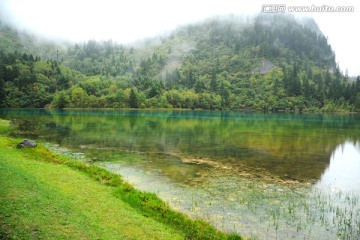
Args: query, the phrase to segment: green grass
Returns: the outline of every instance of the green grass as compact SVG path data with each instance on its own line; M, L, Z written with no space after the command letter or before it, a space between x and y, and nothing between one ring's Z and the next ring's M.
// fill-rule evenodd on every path
M207 223L197 220L193 220L184 215L171 210L167 205L154 194L140 192L122 180L120 176L108 172L100 168L83 164L58 155L41 146L29 149L16 149L16 144L21 140L0 136L0 239L242 239L238 236L227 234L218 231ZM0 129L6 129L7 123L0 120Z
M41 161L36 161L29 159L31 149L12 149L3 144L7 139L1 138L0 180L2 187L0 191L1 204L0 209L1 214L0 223L1 232L4 238L17 239L171 239L184 239L184 234L170 227L143 216L139 212L135 211L125 202L113 195L113 187L100 184L87 176L64 165L54 164Z
M10 127L10 122L6 120L0 119L0 134L3 134L9 132L11 128Z

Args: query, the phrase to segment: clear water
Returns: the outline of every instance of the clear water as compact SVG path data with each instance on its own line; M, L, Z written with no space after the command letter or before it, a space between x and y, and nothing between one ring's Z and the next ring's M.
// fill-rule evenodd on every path
M2 109L0 113L0 118L10 119L16 127L14 135L44 140L59 147L68 149L77 156L83 157L93 163L123 175L127 180L142 190L155 192L173 207L194 217L206 219L224 231L237 232L246 237L252 236L261 239L360 239L360 210L358 206L360 191L360 115L290 114L281 113L277 114L210 111L105 110L71 110L55 111L31 109Z

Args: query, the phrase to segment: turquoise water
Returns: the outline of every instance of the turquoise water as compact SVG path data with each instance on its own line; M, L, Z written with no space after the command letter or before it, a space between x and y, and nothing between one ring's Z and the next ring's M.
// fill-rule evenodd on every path
M359 195L360 163L360 116L355 114L340 115L308 114L279 114L232 112L228 111L132 110L71 110L1 109L0 118L10 119L15 126L14 135L43 140L59 149L63 148L88 161L123 175L127 180L141 189L157 193L173 207L195 217L206 219L224 231L234 231L246 236L252 236L262 239L310 239L316 236L323 239L354 238L360 237L359 223L356 218L360 213L356 204Z

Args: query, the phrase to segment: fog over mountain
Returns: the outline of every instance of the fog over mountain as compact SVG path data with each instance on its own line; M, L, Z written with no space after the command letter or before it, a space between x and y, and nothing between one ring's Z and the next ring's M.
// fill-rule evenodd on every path
M235 110L246 109L268 111L358 111L360 107L360 77L352 80L342 72L335 59L335 52L313 19L295 17L289 14L264 14L249 16L232 15L215 17L178 27L174 30L161 36L149 38L132 44L121 44L113 40L99 41L94 39L76 43L45 40L4 23L0 23L0 91L1 107L49 107L62 108L66 107L117 108L156 108L231 109Z
M14 24L21 29L26 29L33 33L39 34L48 37L79 42L90 40L112 40L124 44L170 32L178 27L216 16L225 16L230 14L239 15L252 15L260 13L268 2L255 0L245 4L240 1L230 0L188 1L165 1L161 0L145 1L140 0L130 1L115 1L109 0L97 1L73 1L69 0L57 1L36 0L32 1L10 0L2 0L0 4L0 14L3 21ZM306 12L291 13L297 15L304 15L313 17L332 46L336 53L336 60L340 65L342 71L354 76L360 74L358 64L353 60L354 53L360 53L358 44L360 36L349 27L360 21L359 2L354 0L341 1L341 6L354 6L354 12L331 13L327 12ZM331 0L321 1L300 1L296 0L276 3L288 6L339 6L339 2Z

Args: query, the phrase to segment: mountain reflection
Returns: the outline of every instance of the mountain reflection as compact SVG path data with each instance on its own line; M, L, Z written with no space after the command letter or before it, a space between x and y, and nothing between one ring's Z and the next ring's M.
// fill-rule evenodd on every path
M317 187L322 188L328 189L329 188L334 191L340 190L351 191L360 191L360 142L345 141L345 142L337 146L337 147L333 152L331 156L329 166L324 172L320 180L317 184Z
M360 134L360 115L296 114L276 113L251 113L224 111L211 111L169 110L165 111L151 110L59 110L19 109L0 109L0 118L11 119L14 126L13 135L37 139L56 144L76 152L81 152L90 158L100 162L119 161L128 162L150 170L160 170L163 174L182 181L185 175L189 178L199 175L199 171L206 171L213 173L235 174L251 172L260 177L264 175L271 176L285 180L295 180L312 183L320 178L329 165L329 159L338 154L332 152L341 143L348 139L358 141ZM341 145L338 149L346 148L350 142Z

